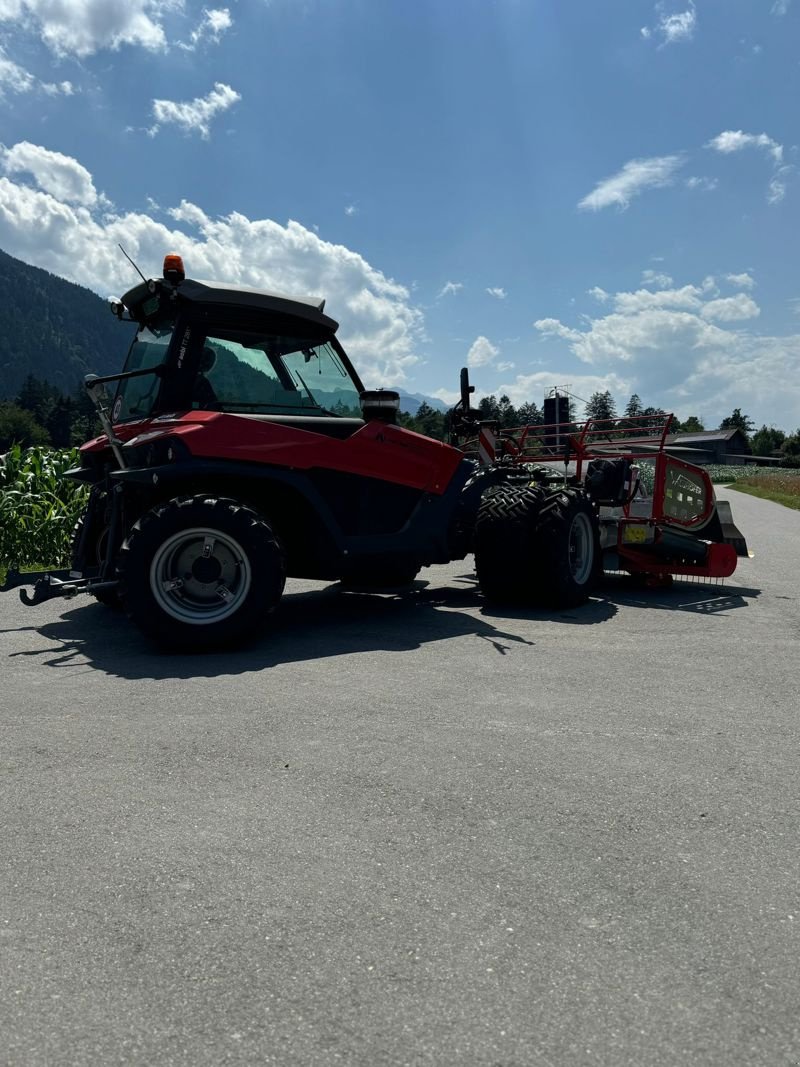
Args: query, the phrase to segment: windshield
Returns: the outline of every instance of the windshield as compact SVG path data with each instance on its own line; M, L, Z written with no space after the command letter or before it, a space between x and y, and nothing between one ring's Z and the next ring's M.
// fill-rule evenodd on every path
M148 417L151 413L159 390L160 378L156 373L120 381L117 390L114 403L112 421L117 422ZM125 372L154 368L164 363L172 333L171 327L164 329L148 328L144 327L138 332L132 343L124 367Z
M359 389L331 343L316 343L301 339L275 336L251 340L207 336L201 358L200 371L194 390L192 407L228 411L250 411L269 414L310 414L360 417Z

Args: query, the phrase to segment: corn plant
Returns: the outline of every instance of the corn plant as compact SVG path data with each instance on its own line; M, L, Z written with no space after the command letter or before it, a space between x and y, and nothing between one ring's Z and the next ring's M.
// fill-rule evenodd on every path
M63 477L64 472L78 462L77 450L65 451L36 447L26 449L14 444L0 460L0 568L34 566L67 566L69 561L70 544L73 528L86 503L87 491L84 486Z

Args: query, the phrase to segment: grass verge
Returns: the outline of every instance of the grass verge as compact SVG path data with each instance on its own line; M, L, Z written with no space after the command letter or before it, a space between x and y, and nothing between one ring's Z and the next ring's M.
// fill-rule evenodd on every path
M778 485L763 484L764 480L758 478L751 481L738 480L729 487L759 498L766 499L796 510L800 510L800 484L784 488ZM767 481L776 481L776 479L770 479ZM800 479L796 480L800 483Z

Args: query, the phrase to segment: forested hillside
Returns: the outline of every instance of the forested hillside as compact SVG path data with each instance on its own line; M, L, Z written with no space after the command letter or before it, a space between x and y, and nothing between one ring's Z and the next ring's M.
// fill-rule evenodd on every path
M59 278L46 271L24 264L0 250L0 400L13 398L19 393L25 379L31 375L56 387L64 394L71 395L87 373L112 373L121 366L132 328L121 324L112 316L105 301L89 290Z

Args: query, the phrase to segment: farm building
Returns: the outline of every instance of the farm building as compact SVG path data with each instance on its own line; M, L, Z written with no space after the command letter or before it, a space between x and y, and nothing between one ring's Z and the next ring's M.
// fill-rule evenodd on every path
M693 454L685 453L683 457L696 464L740 464L754 461L746 435L740 429L730 429L672 434L667 436L666 442L667 450L672 445L682 450L691 449Z

